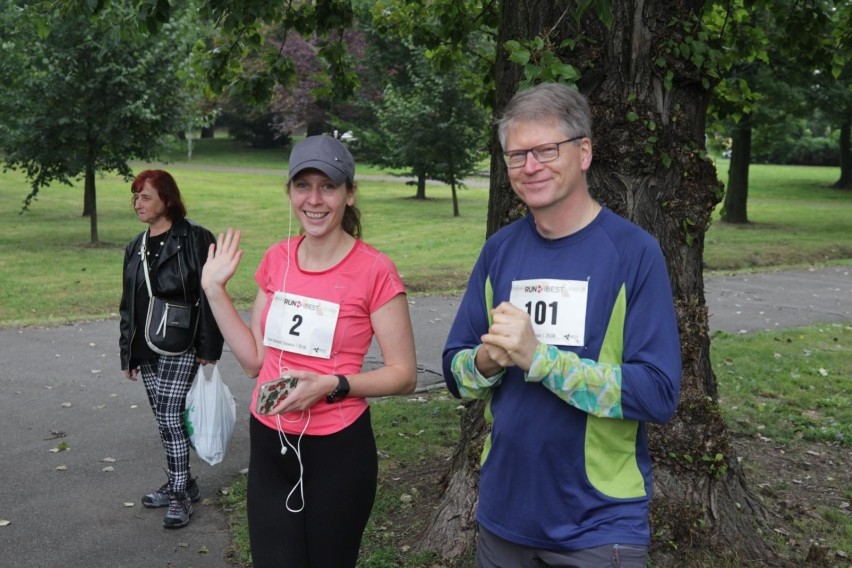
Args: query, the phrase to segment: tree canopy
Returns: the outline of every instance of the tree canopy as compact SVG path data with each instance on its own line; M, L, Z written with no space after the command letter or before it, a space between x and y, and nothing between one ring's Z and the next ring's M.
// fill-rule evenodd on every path
M188 14L163 25L160 34L151 37L139 32L134 3L123 1L110 2L96 18L44 4L18 8L13 1L5 0L0 20L3 40L0 51L0 152L7 168L23 170L32 187L24 202L25 210L44 188L56 182L70 185L74 179L85 178L84 214L92 216L91 242L98 241L95 193L95 172L114 171L128 179L132 174L129 159L155 159L168 137L181 131L190 122L192 103L198 97L188 92L186 85L194 82L188 60L197 35Z
M381 101L374 105L376 125L360 130L376 163L405 170L403 175L413 175L417 181L416 198L426 199L426 180L438 180L451 185L454 193L454 215L459 214L455 193L456 186L464 186L463 179L474 173L478 163L486 154L488 115L474 100L458 72L440 74L432 72L428 64L417 50L411 50L410 57L413 61L407 68L407 81L387 84Z

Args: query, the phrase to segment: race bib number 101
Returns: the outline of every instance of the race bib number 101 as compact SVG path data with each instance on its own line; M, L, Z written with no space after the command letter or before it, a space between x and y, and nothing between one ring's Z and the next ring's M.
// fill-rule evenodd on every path
M542 279L513 281L509 303L529 313L533 328L538 340L551 345L580 346L584 344L588 291L588 281Z

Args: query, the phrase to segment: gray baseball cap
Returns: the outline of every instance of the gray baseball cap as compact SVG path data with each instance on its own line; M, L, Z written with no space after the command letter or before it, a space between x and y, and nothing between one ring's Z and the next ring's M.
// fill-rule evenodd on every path
M354 182L355 166L353 157L344 144L335 138L327 135L315 135L307 138L295 145L291 151L289 162L289 179L291 180L305 169L315 169L319 170L329 177L337 186L347 181Z

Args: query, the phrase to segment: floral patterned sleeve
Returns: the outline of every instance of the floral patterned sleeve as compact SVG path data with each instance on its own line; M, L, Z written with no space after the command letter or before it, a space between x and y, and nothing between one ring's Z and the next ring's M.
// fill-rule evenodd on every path
M584 359L572 352L563 351L552 345L540 343L534 354L532 364L525 380L529 382L539 382L569 404L589 414L600 417L623 419L621 370L619 365L607 364Z
M481 345L474 348L461 350L453 357L451 369L460 394L464 398L485 399L491 394L491 389L498 386L506 370L504 370L491 377L485 377L478 370L475 364L476 354Z

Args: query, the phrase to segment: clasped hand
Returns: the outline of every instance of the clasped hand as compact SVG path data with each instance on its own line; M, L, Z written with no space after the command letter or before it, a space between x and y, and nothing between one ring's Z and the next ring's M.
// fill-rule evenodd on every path
M507 302L503 302L492 310L492 323L487 333L481 336L482 348L487 356L492 361L501 367L516 366L528 372L532 364L534 354L539 342L535 335L529 315L524 311ZM489 375L495 373L483 373Z

